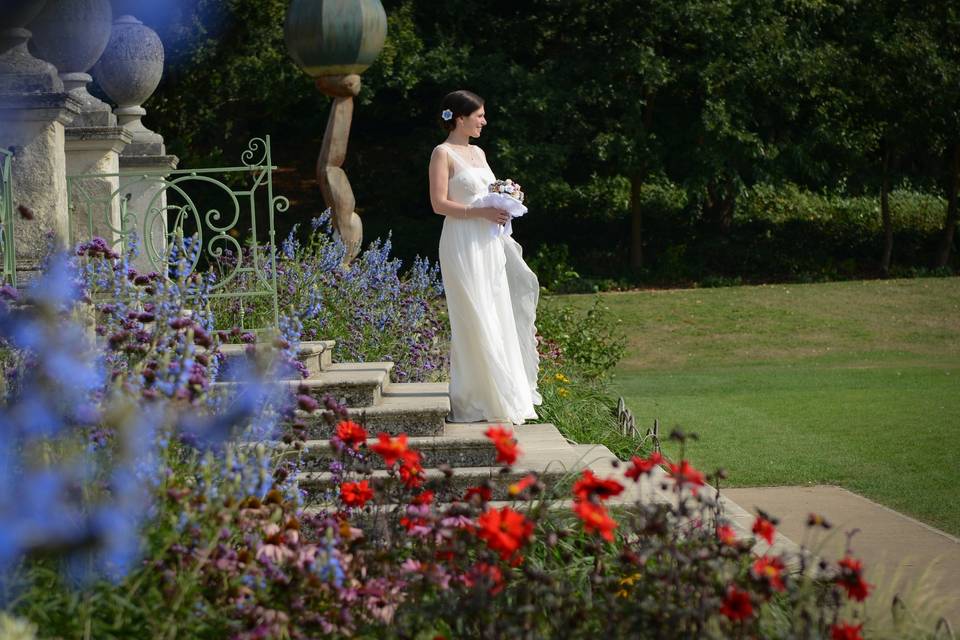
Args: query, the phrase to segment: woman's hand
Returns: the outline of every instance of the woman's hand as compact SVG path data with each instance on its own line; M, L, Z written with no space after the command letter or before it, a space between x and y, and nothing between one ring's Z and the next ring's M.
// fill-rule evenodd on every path
M491 207L478 207L470 209L470 210L473 215L487 220L495 224L502 225L506 224L510 217L508 213L504 210Z

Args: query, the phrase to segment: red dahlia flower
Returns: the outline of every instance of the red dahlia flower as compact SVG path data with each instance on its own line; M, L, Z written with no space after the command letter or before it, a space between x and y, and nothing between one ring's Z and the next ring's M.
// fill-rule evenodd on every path
M518 495L528 488L536 483L538 479L537 475L533 473L530 473L508 487L508 491L509 495L514 496Z
M611 479L602 480L593 474L591 470L587 469L583 471L582 477L573 485L573 494L577 500L588 501L594 496L603 502L613 496L619 495L624 489L623 485L615 480Z
M483 485L480 486L468 487L463 499L466 502L470 502L476 495L483 504L492 500L492 491L490 487Z
M695 495L700 487L704 486L705 482L705 477L703 473L695 468L686 460L681 460L680 464L669 463L669 473L675 482L678 489L682 489L686 485L690 485L692 493Z
M341 499L345 505L358 508L362 507L375 496L367 480L358 482L345 482L340 485L340 493Z
M728 546L734 546L736 543L736 534L733 528L727 524L717 526L716 531L717 537L722 544Z
M522 514L508 507L503 507L499 510L491 509L479 516L477 523L477 536L485 541L491 550L500 554L501 558L507 560L516 553L518 549L533 537L534 524Z
M752 617L753 613L753 608L749 592L741 590L733 585L728 586L726 594L719 612L729 619L735 621L740 621Z
M379 455L383 458L386 465L390 467L405 455L408 451L406 434L401 434L394 439L385 433L378 433L378 439L379 441L370 446L370 450Z
M435 495L433 491L426 490L415 496L410 503L417 505L428 505L433 503Z
M861 602L865 600L869 593L871 586L865 582L862 575L863 569L861 561L849 556L846 556L838 562L841 572L835 581L846 590L848 597Z
M752 566L752 574L758 580L764 581L775 591L781 592L785 590L783 579L784 564L779 557L769 557L765 555L755 560Z
M862 624L855 626L845 622L844 623L836 624L831 626L831 640L863 640L863 636L861 634Z
M645 459L634 455L631 459L632 465L624 474L635 481L639 481L640 476L650 474L657 466L663 462L663 456L658 452L654 452Z
M421 486L425 480L419 452L412 450L408 450L404 452L399 469L399 474L404 485L409 488L417 488Z
M758 515L752 527L752 532L765 540L769 546L773 544L776 530L775 525L773 522L762 515Z
M501 591L504 587L503 573L498 566L484 562L478 562L465 574L462 577L462 581L468 588L472 588L479 583L484 582L490 583L489 592L490 595L495 595Z
M612 542L614 538L613 531L619 525L610 517L608 512L604 506L590 502L577 500L574 504L573 510L576 515L582 520L586 533L597 533L606 540Z
M336 429L336 437L346 446L356 451L367 439L368 433L358 424L349 420L338 422Z
M509 465L514 464L519 454L519 449L517 446L512 430L507 429L499 425L497 426L488 428L484 435L491 440L497 452L497 461Z

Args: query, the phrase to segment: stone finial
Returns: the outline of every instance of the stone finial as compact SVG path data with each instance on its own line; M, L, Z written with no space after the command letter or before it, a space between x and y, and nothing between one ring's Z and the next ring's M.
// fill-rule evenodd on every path
M112 16L110 0L48 0L45 8L30 25L33 35L29 47L36 56L53 64L57 69L66 90L81 103L81 114L73 121L72 126L116 126L116 118L107 104L93 96L87 90L87 84L93 80L88 72L100 58L106 48L111 36Z
M103 54L92 71L97 82L107 95L118 105L114 112L122 125L133 134L133 142L123 155L161 155L165 153L162 136L146 128L140 119L147 113L141 105L151 97L162 77L164 61L164 50L160 38L154 31L132 16L124 14L115 20L109 41Z
M59 93L63 91L63 86L54 67L50 64L31 55L26 45L32 34L25 27L43 10L46 0L3 0L3 6L0 12L0 94Z

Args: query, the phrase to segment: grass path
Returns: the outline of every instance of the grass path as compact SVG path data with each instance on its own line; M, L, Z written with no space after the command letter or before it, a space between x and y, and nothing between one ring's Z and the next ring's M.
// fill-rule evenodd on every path
M960 279L953 278L634 292L605 294L604 299L631 339L628 356L618 369L614 385L643 426L658 418L666 431L677 426L700 436L685 452L695 465L704 469L725 468L735 487L826 483L840 485L957 535L960 530L960 406ZM569 296L564 299L585 307L593 301L590 296ZM680 455L675 447L666 447L669 455Z

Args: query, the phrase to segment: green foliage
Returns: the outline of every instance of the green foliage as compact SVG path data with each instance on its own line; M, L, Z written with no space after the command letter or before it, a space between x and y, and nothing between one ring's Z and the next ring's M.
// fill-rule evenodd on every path
M894 185L908 181L919 197L948 192L951 177L944 163L960 132L960 46L953 35L960 26L960 11L951 3L908 4L891 2L733 0L721 3L705 0L571 3L537 0L518 8L506 0L470 5L384 0L390 26L383 53L366 73L352 134L347 167L369 237L382 236L392 229L400 257L435 256L440 221L429 213L423 182L430 149L442 139L436 108L445 92L465 86L486 97L489 123L482 140L498 176L518 178L526 187L532 213L515 226L517 237L533 255L541 245L571 247L570 268L585 277L633 277L672 282L736 276L751 280L874 273L883 239L874 232L863 235L852 253L846 240L808 259L769 267L769 261L716 261L719 255L783 252L764 226L732 228L753 188L835 194L838 198L875 197L882 181L882 154L889 155L888 177ZM285 2L281 0L184 1L172 19L156 25L168 47L168 71L149 107L148 123L162 133L186 166L221 163L251 135L273 134L277 160L298 172L284 186L296 203L280 223L281 233L324 208L311 180L329 103L286 55L282 31ZM895 236L894 264L923 267L931 261L934 212L924 203L924 227ZM631 243L631 178L641 181L636 208L642 217L645 272L627 272Z
M570 253L568 245L556 245L542 244L533 257L527 259L527 263L537 275L540 286L549 290L562 289L565 283L579 279L579 275L570 264Z
M317 139L322 133L325 115L321 106L325 101L315 90L312 82L288 56L283 36L287 0L197 0L183 6L175 18L156 25L166 48L167 68L156 94L150 101L148 123L164 134L169 152L180 156L185 166L234 166L238 161L231 154L248 139L272 133L280 142L306 133Z
M592 379L578 373L574 367L565 365L561 362L542 361L538 390L544 399L538 410L539 420L556 426L563 435L573 442L587 444L600 444L606 447L620 459L625 460L640 453L641 446L634 438L623 435L620 431L616 413L617 399L613 392L609 381L604 379Z
M788 184L775 187L768 184L759 184L746 191L741 198L737 210L737 219L744 222L765 220L780 225L796 222L807 222L833 229L832 233L838 235L849 234L853 236L877 233L881 230L879 197L871 196L853 197L841 194L819 194ZM890 195L890 201L893 224L896 231L929 234L939 230L946 204L942 198L913 190L893 190Z
M620 327L620 321L611 314L603 299L598 296L591 307L584 312L578 311L575 307L550 300L542 302L538 309L537 324L539 333L559 350L562 359L588 380L606 377L625 354L626 338Z

